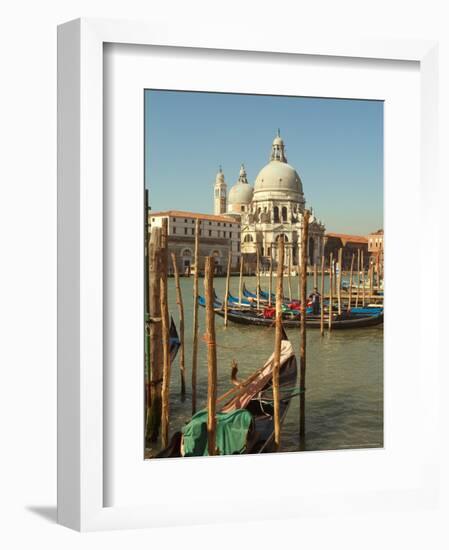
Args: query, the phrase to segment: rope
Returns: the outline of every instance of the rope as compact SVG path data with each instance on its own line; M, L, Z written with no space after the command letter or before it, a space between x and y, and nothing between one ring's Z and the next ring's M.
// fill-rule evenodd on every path
M298 388L296 393L292 393L292 394L285 397L280 396L280 401L286 401L294 397L296 397L300 395L306 391L305 389ZM258 398L266 402L274 402L273 398L266 397L262 397L262 395ZM292 389L297 387L298 386L294 386Z
M209 346L213 346L218 347L216 341L212 340L209 334L208 333L204 333L202 337L202 340Z

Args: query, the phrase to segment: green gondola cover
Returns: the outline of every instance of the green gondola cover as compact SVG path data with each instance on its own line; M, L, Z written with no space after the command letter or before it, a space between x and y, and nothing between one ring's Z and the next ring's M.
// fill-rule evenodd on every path
M216 443L220 455L240 454L245 451L248 432L252 421L252 416L250 412L245 409L238 409L229 413L217 413ZM201 410L194 415L191 420L183 429L183 436L184 456L203 456L208 455L207 442L207 410Z

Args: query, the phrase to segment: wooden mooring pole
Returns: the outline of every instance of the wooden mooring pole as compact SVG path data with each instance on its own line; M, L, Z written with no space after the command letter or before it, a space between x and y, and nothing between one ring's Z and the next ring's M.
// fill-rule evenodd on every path
M353 271L355 255L354 253L352 254L350 272L349 289L349 293L347 311L349 312L352 306L352 291L353 275Z
M208 378L207 407L208 414L207 423L208 447L208 454L212 456L217 454L216 441L216 410L217 388L217 366L215 325L214 298L213 278L214 274L214 257L209 256L206 258L204 283L206 303L206 336L207 346Z
M302 244L301 249L302 253L301 270L301 306L300 329L300 432L300 439L304 438L305 434L305 389L306 367L306 325L307 293L307 277L308 243L309 221L310 212L305 209L303 220L303 225L301 238Z
M256 287L257 285L256 291L257 309L261 308L260 307L260 258L259 245L260 244L256 243Z
M171 365L169 347L169 321L168 298L168 243L167 218L162 219L162 237L161 258L160 281L160 295L161 309L162 331L163 371L162 382L162 420L161 425L162 445L164 448L168 445L169 427L169 403L170 381L170 370Z
M184 309L178 268L175 254L171 252L171 256L174 274L176 290L176 301L178 306L179 316L179 333L181 345L179 351L179 362L181 382L181 399L184 400L186 393L185 368L185 363L184 326Z
M150 275L150 255L148 213L148 190L145 188L144 199L144 245L145 259L144 282L145 306L145 320L144 324L145 346L145 410L149 411L151 402L150 379Z
M337 289L338 311L339 316L340 315L341 315L342 310L341 297L341 291L342 269L342 248L340 248L338 254L338 268Z
M301 247L301 241L299 238L298 243L297 255L298 261L297 259L298 264L297 269L297 276L298 278L297 283L298 301L302 300L301 299Z
M338 256L334 259L333 266L333 285L334 283L333 293L336 298L337 294L337 268Z
M198 344L198 289L199 267L199 220L197 217L195 224L195 236L194 259L195 270L194 270L193 293L193 333L192 356L192 371L191 375L192 391L192 415L196 413L197 391L196 385L197 379Z
M269 304L270 308L272 304L272 288L273 268L273 258L272 247L270 247L270 262L269 281Z
M360 274L361 267L360 252L360 248L358 248L357 261L357 271L358 275L357 280L357 286L356 299L355 306L357 309L359 301L360 283L361 279Z
M243 254L241 251L240 256L240 263L239 282L239 305L241 308L242 303L243 283Z
M162 399L161 401L163 360L162 353L162 337L161 314L160 291L160 273L161 237L162 231L161 227L152 227L150 236L149 251L150 258L149 262L150 296L149 305L150 309L149 328L149 365L150 369L149 376L149 390L150 394L149 403L149 410L147 410L147 415L146 436L148 441L154 442L158 439L160 430Z
M228 253L227 273L226 278L225 292L224 301L224 326L227 327L228 323L228 310L229 288L230 281L231 263L232 257L231 248Z
M283 330L282 323L283 285L284 244L284 236L280 235L278 242L278 259L277 270L276 293L275 338L274 360L273 371L273 379L272 383L273 389L274 415L274 442L276 452L280 449L281 438L280 427L280 401L279 378L280 362Z
M292 249L288 248L288 279L289 299L290 303L292 300L292 293L291 274L291 266L292 268L291 259L291 250Z
M320 291L320 295L321 293L320 302L320 333L322 337L324 334L324 287L325 263L325 259L324 255L322 255L321 260L321 268Z
M332 294L333 286L333 254L331 251L330 255L329 274L329 300L328 309L329 313L328 322L328 330L331 331L332 329L332 310L333 292Z
M379 267L379 258L380 254L379 251L376 255L376 288L379 292L380 288L380 284Z
M361 257L362 275L362 306L365 307L365 275L364 256L364 252L362 249L361 253Z

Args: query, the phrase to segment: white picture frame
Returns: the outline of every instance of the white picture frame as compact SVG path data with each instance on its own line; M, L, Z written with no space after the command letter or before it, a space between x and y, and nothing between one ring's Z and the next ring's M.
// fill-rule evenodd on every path
M58 443L58 523L80 530L147 527L196 522L208 522L248 518L249 500L234 503L232 507L218 506L207 515L206 508L195 516L175 508L149 506L139 502L105 506L104 406L104 308L104 196L103 168L104 156L103 130L104 126L103 84L105 44L157 45L176 55L175 48L201 48L231 52L249 51L269 54L273 63L277 62L271 43L262 36L259 43L241 36L230 39L217 35L193 39L181 25L163 30L156 24L83 19L61 25L58 30ZM436 166L437 132L436 82L438 71L437 46L435 42L412 40L397 41L352 39L343 41L283 37L276 42L276 54L327 56L331 58L396 60L419 62L420 100L420 150L421 154L420 191L426 207L422 214L428 224L425 235L420 235L421 245L427 239L433 239L428 253L435 261L438 250L437 228L431 217L437 182ZM307 501L295 500L294 494L288 494L283 505L289 505L289 517L325 513L333 507L341 513L354 507L364 507L368 510L388 506L433 506L437 497L438 479L435 475L425 475L407 487L385 491L346 494L338 487L324 506L319 493L308 493ZM422 359L418 373L425 391L419 402L427 422L437 424L437 413L432 399L437 394L437 346L430 347L424 380ZM418 463L429 473L437 460L434 428L430 428L429 451ZM420 337L430 344L438 335L421 324ZM283 463L291 468L298 455L290 455ZM215 472L218 462L213 458L206 467ZM276 512L268 510L262 517L277 517ZM419 307L423 307L425 296L420 289ZM197 470L206 470L203 463ZM334 461L344 462L341 456ZM245 458L257 461L256 457Z

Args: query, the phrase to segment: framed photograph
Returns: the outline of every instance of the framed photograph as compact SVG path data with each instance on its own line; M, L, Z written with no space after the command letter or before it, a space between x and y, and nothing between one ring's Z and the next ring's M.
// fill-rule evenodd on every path
M222 42L211 37L195 42L180 28L163 31L153 24L78 19L58 29L58 223L58 517L61 524L81 530L141 527L348 513L355 508L371 513L389 508L411 510L436 504L439 479L430 473L437 462L437 386L436 331L425 322L426 286L438 256L438 233L432 221L437 143L436 81L438 66L435 43L355 40L345 43L282 39L274 53L269 42L247 43L242 37ZM416 447L416 433L426 434L426 444Z

